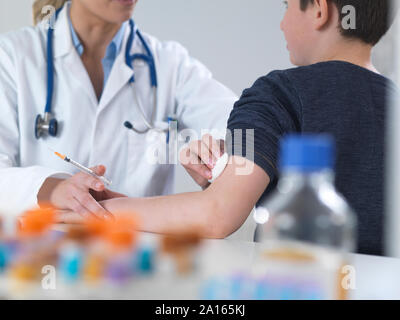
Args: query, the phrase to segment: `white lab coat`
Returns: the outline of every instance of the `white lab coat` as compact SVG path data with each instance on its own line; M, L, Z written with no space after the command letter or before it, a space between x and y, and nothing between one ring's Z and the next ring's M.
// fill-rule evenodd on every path
M59 136L36 140L34 133L35 118L39 114L43 115L47 89L46 55L47 43L47 30L43 24L36 27L30 27L0 36L0 213L18 214L37 205L37 194L47 177L67 177L78 172L76 168L56 157L48 148L65 154L86 166L104 164L107 168L106 177L114 181L110 189L134 197L152 196L173 193L174 165L153 164L145 160L146 146L146 137L125 128L122 124L127 120L142 128L142 121L136 108L133 90L128 81L134 72L125 64L125 49L130 30L126 28L124 43L113 67L100 101L97 99L89 77L80 58L72 44L66 7L61 11L55 26L54 39L54 54L55 76L52 112L59 122ZM199 129L225 128L233 104L237 98L233 92L212 78L211 74L201 63L191 58L182 46L174 42L161 42L151 36L143 34L154 56L158 75L158 103L155 116L156 122L165 121L168 115L177 113L180 129L187 128ZM138 98L150 119L151 105L145 102L152 101L148 67L139 63L134 66ZM136 36L131 53L144 53L144 48Z

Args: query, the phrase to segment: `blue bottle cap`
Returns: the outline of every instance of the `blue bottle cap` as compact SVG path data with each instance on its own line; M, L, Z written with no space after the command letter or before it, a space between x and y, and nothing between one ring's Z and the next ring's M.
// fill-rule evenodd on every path
M280 163L281 169L285 171L292 170L303 172L314 172L326 169L334 169L334 156L335 152L334 141L332 137L328 135L316 135L308 134L306 135L289 135L284 138L281 143L281 152Z

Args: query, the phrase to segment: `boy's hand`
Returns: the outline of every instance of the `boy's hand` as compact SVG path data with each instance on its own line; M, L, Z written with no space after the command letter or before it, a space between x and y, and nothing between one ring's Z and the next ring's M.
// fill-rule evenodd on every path
M183 148L180 153L180 162L189 174L195 181L199 185L204 189L208 187L210 184L208 180L212 179L212 170L214 167L218 158L222 156L224 152L224 140L215 140L211 135L207 134L202 137L202 140L194 141L190 142L187 147Z

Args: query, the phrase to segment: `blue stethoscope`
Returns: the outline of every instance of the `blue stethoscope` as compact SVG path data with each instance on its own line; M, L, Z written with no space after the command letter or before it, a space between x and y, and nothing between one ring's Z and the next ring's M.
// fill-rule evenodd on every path
M146 127L144 130L139 130L134 127L131 122L127 121L124 124L125 127L139 134L147 133L149 130L153 130L161 132L167 132L167 143L169 140L169 129L172 122L176 121L176 116L169 116L164 126L157 127L153 125L154 121L155 110L157 106L157 89L158 85L157 80L157 75L154 58L147 44L139 30L135 29L134 21L130 18L129 22L130 28L130 34L127 43L125 55L126 64L133 70L133 67L135 60L141 60L148 65L150 73L150 83L153 93L153 108L150 121L147 120L145 113L138 100L135 87L134 87L136 104L140 114ZM54 72L53 49L53 38L54 28L48 28L47 41L47 95L45 108L43 118L40 114L36 116L35 127L35 135L36 139L49 135L56 138L58 130L58 120L52 117L52 101L54 89ZM137 35L145 50L146 54L130 54L134 40L135 35ZM130 85L135 82L135 78L133 74L129 81ZM58 15L61 10L60 8L56 13L56 20Z

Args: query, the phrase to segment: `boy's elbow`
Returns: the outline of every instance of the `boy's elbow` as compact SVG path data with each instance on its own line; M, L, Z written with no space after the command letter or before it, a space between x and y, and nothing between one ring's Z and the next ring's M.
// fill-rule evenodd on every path
M205 238L216 239L223 239L227 237L235 231L235 228L233 224L229 219L229 213L226 207L217 200L211 199L207 202L206 218L203 227L203 235Z

